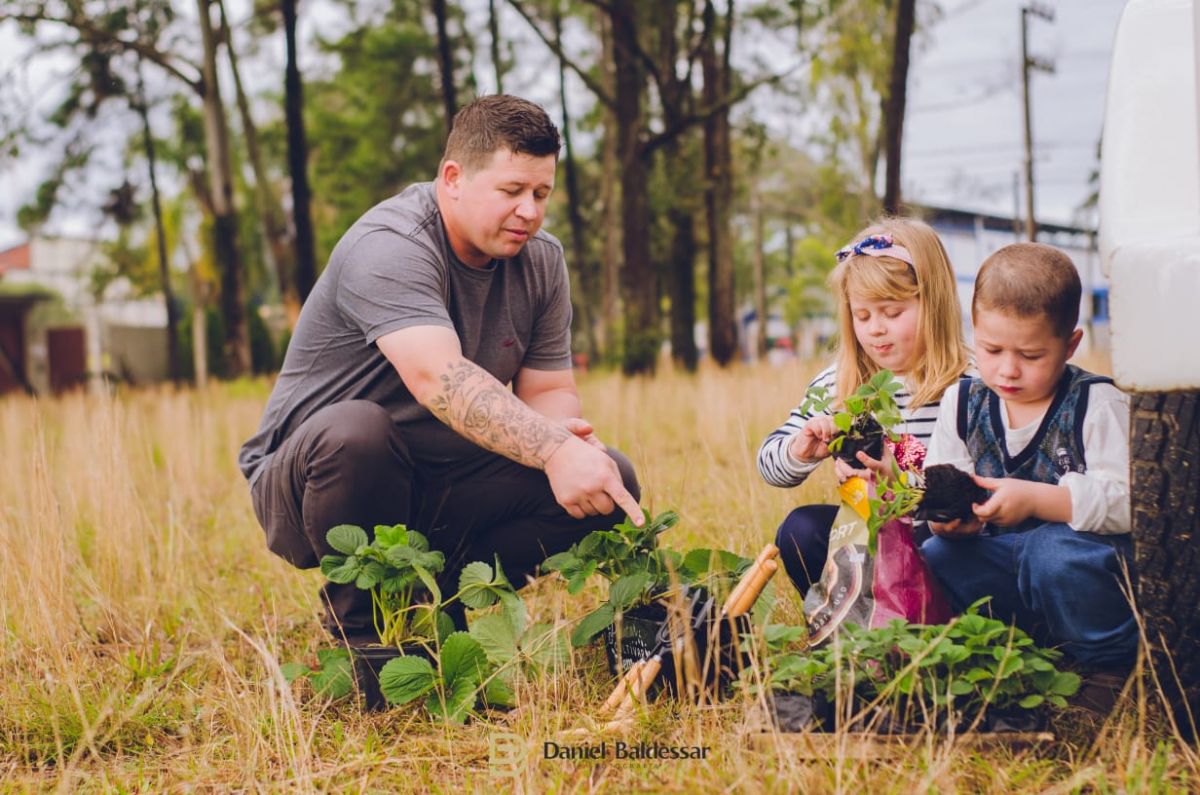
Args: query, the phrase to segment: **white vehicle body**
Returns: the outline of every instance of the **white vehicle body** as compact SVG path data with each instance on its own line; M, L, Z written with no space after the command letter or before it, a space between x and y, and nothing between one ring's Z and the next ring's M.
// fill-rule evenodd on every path
M1200 389L1200 58L1200 13L1194 0L1130 0L1122 14L1113 51L1102 144L1099 230L1102 265L1110 281L1111 345L1114 376L1120 387L1135 391L1163 391Z

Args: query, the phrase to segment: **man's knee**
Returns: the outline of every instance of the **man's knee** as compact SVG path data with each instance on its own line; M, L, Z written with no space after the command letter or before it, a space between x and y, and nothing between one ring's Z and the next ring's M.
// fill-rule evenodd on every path
M1027 531L1021 562L1024 584L1049 595L1062 588L1064 582L1090 582L1094 587L1117 588L1125 577L1121 564L1121 554L1117 548L1091 533L1081 533L1064 523L1048 523Z
M634 467L628 458L620 451L614 448L608 447L607 452L617 465L625 488L635 499L640 502L640 485L638 481Z
M336 459L340 467L350 466L368 473L398 455L398 441L393 420L385 408L371 401L355 400L335 404L324 409L312 418L319 423L319 428L313 437L309 451L309 460L316 462Z

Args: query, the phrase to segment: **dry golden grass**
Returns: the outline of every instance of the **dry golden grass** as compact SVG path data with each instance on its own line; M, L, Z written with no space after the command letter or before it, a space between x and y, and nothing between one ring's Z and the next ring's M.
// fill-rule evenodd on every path
M287 687L278 662L310 658L326 641L317 622L319 574L294 570L267 552L234 461L238 446L256 427L270 385L258 382L221 385L202 392L154 390L109 397L79 395L48 401L9 397L0 403L0 618L0 790L13 791L579 791L1041 792L1190 790L1200 786L1194 753L1148 725L1144 710L1129 710L1097 738L1085 729L1038 753L973 752L928 736L904 755L870 762L856 760L851 737L843 737L845 754L806 762L783 750L751 751L740 726L746 703L737 699L706 709L660 703L641 719L640 736L671 744L711 746L707 761L576 763L541 759L541 743L582 724L612 686L596 649L578 652L570 668L520 691L521 709L448 728L409 708L367 716L349 703L327 706L313 700L306 686ZM676 508L684 518L669 542L674 546L717 545L750 554L767 541L785 511L805 500L828 499L833 481L825 471L797 491L765 486L753 467L757 443L795 404L815 365L777 369L741 368L691 377L665 372L652 381L601 374L582 379L586 412L607 442L626 451L638 467L648 508ZM569 599L555 582L533 585L530 601L537 618L564 619L581 616L598 593ZM504 731L522 738L531 753L516 767L489 767L489 742ZM777 616L796 615L791 589L782 588Z

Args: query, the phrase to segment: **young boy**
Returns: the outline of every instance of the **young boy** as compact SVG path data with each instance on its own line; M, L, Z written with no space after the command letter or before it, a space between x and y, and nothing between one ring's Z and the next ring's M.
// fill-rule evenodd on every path
M947 463L974 475L978 484L992 492L990 498L975 507L973 520L929 525L934 534L922 547L923 554L959 611L981 597L991 596L990 609L996 617L1013 620L1042 643L1058 645L1089 674L1116 680L1131 669L1137 653L1138 631L1123 589L1131 559L1129 488L1128 399L1108 380L1067 364L1082 336L1077 324L1082 285L1072 261L1055 247L1021 242L997 250L980 268L971 305L979 378L965 378L945 392L924 466Z

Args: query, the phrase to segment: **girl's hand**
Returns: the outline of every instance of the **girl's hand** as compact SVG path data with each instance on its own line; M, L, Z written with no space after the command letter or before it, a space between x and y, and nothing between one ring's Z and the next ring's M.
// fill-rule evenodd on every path
M858 469L851 466L839 458L835 458L834 463L835 472L838 478L839 483L843 483L850 478L855 476L863 478L869 482L873 482L875 476L871 469Z
M837 431L831 417L824 415L819 415L809 418L803 427L795 434L791 438L789 445L789 452L794 459L806 463L818 461L830 455L828 443Z
M957 539L970 537L979 534L983 527L983 523L976 517L966 520L955 519L946 523L942 523L930 521L928 525L931 531L938 536L951 539Z
M978 519L1001 526L1013 526L1034 515L1037 507L1037 495L1041 487L1045 485L1024 480L1011 478L990 478L973 475L976 484L993 492L990 498L981 505L973 505L973 511Z
M893 466L896 460L890 447L885 446L884 452L881 459L874 459L861 450L856 454L857 460L864 465L865 469L875 473L877 478L890 477L893 475Z

